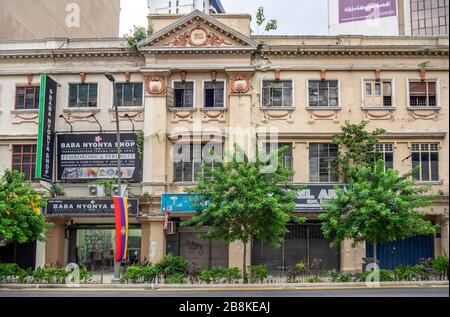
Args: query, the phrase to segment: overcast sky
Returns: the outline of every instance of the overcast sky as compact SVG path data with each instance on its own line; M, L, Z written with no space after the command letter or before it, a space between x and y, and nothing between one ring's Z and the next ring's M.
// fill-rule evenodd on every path
M278 30L269 34L304 35L326 35L328 32L328 19L327 0L221 0L227 13L247 13L252 14L254 23L254 17L258 7L261 6L265 7L266 19L276 18L278 21ZM127 34L133 25L146 25L146 18L148 11L147 4L147 0L121 0L121 22L120 35ZM254 27L255 32L257 27Z

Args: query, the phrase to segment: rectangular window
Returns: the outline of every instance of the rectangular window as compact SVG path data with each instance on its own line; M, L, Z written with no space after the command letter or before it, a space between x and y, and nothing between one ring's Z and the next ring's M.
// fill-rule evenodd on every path
M16 95L15 110L28 110L39 109L39 102L40 86L32 85L28 85L24 86L16 86Z
M365 91L364 102L364 106L369 107L389 107L393 106L393 101L392 82L387 80L383 81L367 80L364 81Z
M387 144L376 144L375 146L374 157L374 161L376 161L380 159L384 160L385 164L385 170L389 169L393 169L393 165L394 153L393 148L394 150L394 144L390 143L385 143Z
M214 167L214 163L218 163L217 156L221 161L223 154L223 146L219 143L212 143L202 144L198 143L190 144L180 144L182 143L173 145L174 175L174 182L197 182L202 171L202 165L204 164L210 168Z
M80 108L93 107L97 107L98 102L97 98L98 90L98 83L91 83L87 84L69 84L69 108Z
M337 80L309 80L309 107L331 107L335 108L339 107L339 86Z
M284 167L289 169L289 170L293 171L293 148L292 143L265 143L265 148L267 156L268 155L270 155L271 151L275 150L279 150L285 147L289 148L288 149L287 151L283 153L283 165Z
M410 81L409 84L409 89L410 107L437 107L437 81Z
M316 143L310 144L309 153L310 182L315 183L327 183L338 182L338 174L337 172L338 168L336 158L338 155L338 146L333 144L325 143Z
M35 180L36 153L36 145L13 145L12 164L12 170L20 172L24 174L26 180L33 181Z
M204 85L205 88L204 105L205 108L224 108L225 105L224 100L225 102L225 83L222 81L211 81L209 82L205 82Z
M262 94L263 92L262 105L264 107L293 107L293 85L292 81L279 81L263 80L263 89Z
M194 108L194 82L175 82L174 85L174 98L175 102L174 106L177 108Z
M425 182L432 181L439 181L439 144L412 144L412 162L414 170L418 165L419 167L418 171L414 173L414 178L419 181Z
M118 103L118 107L143 107L143 83L116 83L116 99Z

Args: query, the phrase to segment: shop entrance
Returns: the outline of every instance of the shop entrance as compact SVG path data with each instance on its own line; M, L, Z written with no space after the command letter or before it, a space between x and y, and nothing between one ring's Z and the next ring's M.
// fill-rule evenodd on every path
M180 228L176 234L171 235L167 235L167 254L171 254L182 257L188 261L190 269L195 270L218 268L228 268L229 264L229 249L228 244L222 242L211 240L206 240L199 238L192 228Z
M73 227L69 229L69 262L76 263L81 266L85 267L90 271L114 272L115 231L114 226L92 226L90 227ZM130 228L129 233L127 259L126 264L129 265L138 262L140 258L141 246L141 229Z
M340 257L340 253L338 248L330 248L331 240L327 239L323 236L320 224L312 223L308 224L288 224L289 233L285 237L283 245L278 249L274 248L266 243L257 240L253 242L252 251L252 264L262 264L267 266L271 274L275 274L289 271L293 269L297 263L302 262L312 271L321 272L333 269L339 269Z

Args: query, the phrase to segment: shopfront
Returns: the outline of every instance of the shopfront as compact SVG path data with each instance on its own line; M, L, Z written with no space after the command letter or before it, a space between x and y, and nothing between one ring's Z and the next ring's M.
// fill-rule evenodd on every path
M90 271L95 271L112 272L114 265L115 239L114 206L112 198L103 198L101 199L63 199L59 200L55 199L49 200L46 213L48 220L57 224L52 230L60 228L64 235L65 243L63 249L63 254L58 254L59 263L75 263L86 268ZM129 215L129 232L127 256L126 265L138 262L141 256L141 243L142 231L141 226L136 219L138 212L138 199L129 199L128 203Z

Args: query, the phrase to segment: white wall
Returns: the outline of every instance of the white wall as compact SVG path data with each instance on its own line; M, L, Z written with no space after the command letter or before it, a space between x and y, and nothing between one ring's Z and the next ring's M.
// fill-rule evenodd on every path
M356 35L379 36L394 36L399 35L399 25L398 16L392 17L388 17L372 20L359 21L344 23L339 23L339 0L328 0L329 22L329 35Z

